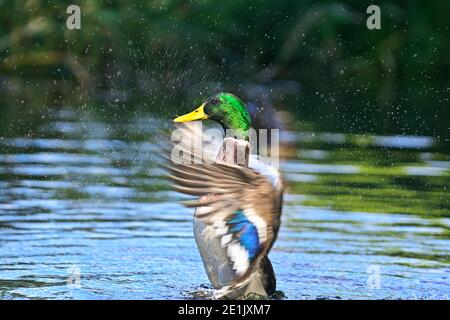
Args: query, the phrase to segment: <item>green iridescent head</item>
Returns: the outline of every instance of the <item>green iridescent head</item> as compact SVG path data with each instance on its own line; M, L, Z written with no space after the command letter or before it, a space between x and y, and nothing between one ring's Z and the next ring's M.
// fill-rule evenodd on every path
M207 99L202 105L192 112L176 118L173 122L183 122L208 119L218 122L224 129L241 130L245 133L251 128L251 120L244 103L239 98L232 94L221 92Z

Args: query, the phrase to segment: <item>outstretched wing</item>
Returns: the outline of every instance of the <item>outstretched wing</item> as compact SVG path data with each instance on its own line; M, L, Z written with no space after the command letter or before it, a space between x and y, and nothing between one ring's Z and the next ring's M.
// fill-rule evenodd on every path
M175 165L168 168L171 173L170 179L174 182L174 189L183 193L201 197L197 200L183 202L187 207L201 207L196 216L214 227L217 235L220 239L222 247L226 248L227 254L233 263L233 268L235 272L234 285L242 285L245 280L252 272L259 258L269 250L275 238L279 225L279 207L274 199L276 192L268 179L252 169L244 167L217 162L210 164L187 164Z

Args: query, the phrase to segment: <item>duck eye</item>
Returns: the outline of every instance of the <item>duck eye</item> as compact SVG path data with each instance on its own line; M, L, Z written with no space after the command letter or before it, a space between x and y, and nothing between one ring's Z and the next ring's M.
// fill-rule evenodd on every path
M211 104L215 105L219 104L220 100L217 98L212 98L210 102Z

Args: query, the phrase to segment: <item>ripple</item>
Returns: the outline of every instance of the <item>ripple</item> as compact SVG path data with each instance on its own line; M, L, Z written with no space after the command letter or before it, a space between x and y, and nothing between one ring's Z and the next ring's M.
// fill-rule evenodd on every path
M208 282L192 231L192 210L179 205L180 200L192 198L172 191L163 178L165 172L154 163L160 148L155 142L162 121L142 114L111 122L84 118L80 113L66 107L52 115L30 129L33 134L1 139L0 144L7 150L0 155L0 298L81 299L164 299L209 298L209 286L199 286ZM279 237L269 256L277 273L277 286L288 299L378 299L442 298L448 291L449 279L450 231L449 205L445 186L448 182L450 163L446 150L441 150L432 137L360 136L337 133L291 132L281 134L281 139L297 146L289 159L280 162L287 188ZM367 285L369 266L381 267L381 290L370 290ZM74 270L80 270L80 287L69 286L67 281Z

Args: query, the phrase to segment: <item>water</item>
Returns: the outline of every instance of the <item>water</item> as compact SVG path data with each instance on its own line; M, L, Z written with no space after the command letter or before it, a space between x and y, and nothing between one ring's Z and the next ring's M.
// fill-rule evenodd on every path
M208 292L208 282L192 233L192 212L177 203L183 196L170 191L155 162L156 128L170 120L155 119L151 114L96 113L65 107L57 110L48 109L14 114L14 121L0 130L0 298L65 299L178 299L198 297L201 292ZM270 254L277 276L278 288L289 299L380 299L448 298L450 291L450 201L448 192L450 160L449 147L430 137L364 136L291 131L282 135L288 145L283 153L289 158L281 164L288 186L279 238Z

